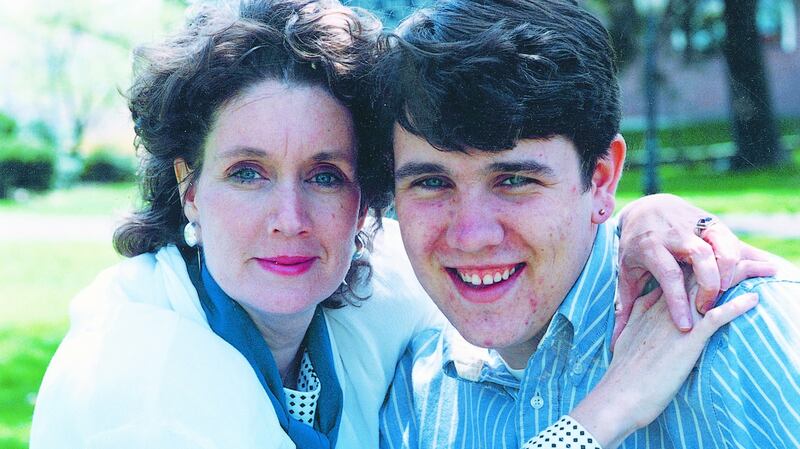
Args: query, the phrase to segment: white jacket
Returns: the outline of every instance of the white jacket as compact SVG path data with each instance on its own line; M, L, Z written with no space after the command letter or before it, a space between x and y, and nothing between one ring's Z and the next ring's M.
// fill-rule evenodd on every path
M70 308L71 327L49 366L42 383L35 408L30 443L32 449L67 448L225 448L295 448L280 426L271 403L248 362L240 353L210 329L195 290L188 277L184 261L175 247L166 247L154 254L144 254L124 261L100 274L96 280L76 297ZM394 372L396 362L413 333L441 323L441 315L419 285L402 248L397 223L386 219L369 260L373 265L372 297L359 306L325 311L338 376L343 394L343 411L336 448L377 448L379 410Z

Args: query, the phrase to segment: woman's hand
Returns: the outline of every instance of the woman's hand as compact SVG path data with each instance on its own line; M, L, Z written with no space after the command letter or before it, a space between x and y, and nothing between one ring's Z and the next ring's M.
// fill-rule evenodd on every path
M691 309L704 313L713 307L720 291L725 291L748 277L769 276L775 274L775 265L768 261L769 254L741 242L722 222L705 230L700 237L694 234L698 219L712 215L676 196L667 194L659 194L638 199L624 208L620 215L621 232L620 247L620 269L617 313L612 340L612 347L628 320L635 298L642 294L644 287L651 278L655 278L665 294L667 307L676 326L685 332L693 326ZM691 308L681 265L691 265L698 288Z
M709 339L719 328L754 307L759 300L756 294L741 295L709 311L703 317L692 307L695 325L690 332L681 332L671 323L667 302L658 287L652 292L636 301L633 307L630 320L620 336L609 368L598 384L570 414L576 420L592 433L605 449L616 447L629 434L653 421L667 406L688 376Z

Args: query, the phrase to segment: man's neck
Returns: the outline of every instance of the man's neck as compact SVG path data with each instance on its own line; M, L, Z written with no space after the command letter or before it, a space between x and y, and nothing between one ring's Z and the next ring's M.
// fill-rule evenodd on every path
M528 362L535 352L549 325L549 321L534 337L518 344L502 348L495 349L506 364L512 369L522 369L526 368Z

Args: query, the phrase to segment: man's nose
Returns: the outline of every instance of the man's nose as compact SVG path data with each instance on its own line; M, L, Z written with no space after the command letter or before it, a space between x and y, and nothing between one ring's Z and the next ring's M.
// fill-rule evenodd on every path
M486 207L480 206L486 203L485 193L462 194L454 203L455 210L452 214L446 235L448 245L463 252L476 252L501 244L504 238L504 229L497 213Z

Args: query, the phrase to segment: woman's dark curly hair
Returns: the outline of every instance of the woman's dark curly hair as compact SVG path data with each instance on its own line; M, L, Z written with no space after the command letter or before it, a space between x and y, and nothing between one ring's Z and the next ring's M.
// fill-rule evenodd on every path
M371 114L362 75L372 62L375 42L382 26L375 17L363 11L344 7L335 0L247 0L237 9L202 7L179 33L158 44L139 48L135 51L134 80L127 96L136 132L135 144L141 160L139 175L143 207L115 231L113 241L116 251L128 257L155 251L171 243L183 247L182 228L186 224L173 165L176 158L184 159L192 171L190 183L202 170L204 143L220 108L252 86L266 80L275 80L291 85L323 87L344 104L352 114L358 146L357 175L362 188L362 209L370 207L377 218L373 233L380 225L380 218L390 199L383 188L371 188L371 164L375 163L368 145L360 144L371 126ZM367 259L362 258L353 262L339 291L348 299L354 295L349 286L369 279L370 269ZM361 232L357 238L357 248L369 246L371 233ZM323 305L331 307L341 306L341 302L328 299Z

